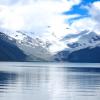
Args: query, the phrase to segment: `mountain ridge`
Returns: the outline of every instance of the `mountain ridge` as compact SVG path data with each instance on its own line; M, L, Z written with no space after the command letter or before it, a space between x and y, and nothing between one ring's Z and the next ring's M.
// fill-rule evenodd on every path
M100 49L100 35L99 35L94 32L85 31L83 31L87 33L82 33L81 35L79 34L73 36L75 37L71 37L66 39L64 37L64 41L69 48L68 49L64 49L64 50L59 52L59 53L55 55L55 59L59 61L63 61L76 62L100 62L100 51L99 53ZM75 41L73 42L69 42L67 41L71 38L79 38Z
M1 42L0 49L0 60L9 61L9 60L11 61L15 60L15 61L19 60L17 61L61 61L78 62L100 62L99 57L100 42L100 35L99 35L92 31L85 30L79 33L80 34L68 35L64 37L60 40L56 40L55 41L56 37L53 38L55 39L51 41L46 38L47 39L43 41L44 38L43 37L35 36L36 37L27 35L29 33L22 31L14 31L4 30L4 33L3 30L0 33L0 44ZM58 48L59 46L58 51L57 51L53 53L50 51L50 47L58 45L57 46ZM66 46L61 50L59 49L61 45L60 43L62 43ZM24 58L20 59L17 57L19 51L19 55L23 55L21 56ZM89 58L89 56L96 56L94 57L95 58L91 57L92 59ZM2 60L3 55L1 54L4 54L5 59L3 58ZM14 52L15 48L18 51ZM86 54L88 59L86 59L85 60ZM97 52L99 53L97 54L93 54ZM35 32L30 33L31 34ZM6 51L9 50L11 51ZM4 43L4 47L3 45ZM82 59L83 58L85 59Z

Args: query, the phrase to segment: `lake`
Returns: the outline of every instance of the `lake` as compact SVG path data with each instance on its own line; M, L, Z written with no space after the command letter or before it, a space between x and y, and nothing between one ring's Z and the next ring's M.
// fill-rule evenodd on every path
M24 63L18 62L1 62L0 65L0 100L100 100L100 64L95 64L83 63L85 64L77 63L41 63L23 62Z

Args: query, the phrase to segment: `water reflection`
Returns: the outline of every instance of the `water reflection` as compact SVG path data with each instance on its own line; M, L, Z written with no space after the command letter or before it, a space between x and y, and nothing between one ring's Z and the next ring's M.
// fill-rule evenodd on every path
M10 66L7 65L9 64L6 64L2 67L0 67L0 100L8 100L6 99L15 100L86 100L99 100L100 98L100 69L98 68L67 68L67 65L63 65L61 64L59 68L56 64L52 66L52 63L51 65L49 64L48 66L44 64L44 66L40 64L34 66L31 62L30 64L32 65L28 65L32 67L24 66L21 65L23 64L10 64Z

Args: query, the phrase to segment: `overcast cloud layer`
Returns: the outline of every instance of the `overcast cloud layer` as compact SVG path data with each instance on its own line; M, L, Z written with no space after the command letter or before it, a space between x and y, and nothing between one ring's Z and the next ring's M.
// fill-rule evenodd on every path
M93 30L97 32L99 35L100 29L100 1L95 2L91 3L93 4L81 6L87 9L90 16L91 17L86 17L73 21L73 23L69 24L69 22L65 20L67 20L71 18L75 18L80 16L80 14L66 15L61 14L66 11L70 11L73 6L76 5L80 4L83 1L79 0L0 0L0 28L5 28L11 30L22 30L34 32L38 34L47 33L53 33L58 37L64 36L67 34L74 34L78 33L83 30Z
M20 30L33 31L37 33L42 33L47 31L54 32L56 33L54 34L61 34L65 33L65 27L67 26L64 22L66 16L62 15L62 12L70 10L73 5L81 3L80 2L80 0L73 0L69 1L63 0L0 0L0 27L12 30ZM48 26L50 26L50 29L48 30Z

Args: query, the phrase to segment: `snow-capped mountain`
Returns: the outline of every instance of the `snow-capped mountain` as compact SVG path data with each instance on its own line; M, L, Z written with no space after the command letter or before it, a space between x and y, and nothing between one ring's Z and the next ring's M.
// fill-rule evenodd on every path
M6 40L14 45L16 45L19 49L23 51L23 53L27 55L29 60L41 60L44 61L42 60L46 61L44 60L48 61L49 60L51 56L46 47L47 45L48 44L44 44L41 40L42 39L36 38L34 39L19 31L14 32L10 32L6 31L7 32L3 33L2 34L3 39L4 37L8 38Z
M76 37L68 39L69 42L66 43L69 48L70 46L71 51L73 51L86 48L88 47L92 48L96 46L99 46L100 44L100 35L98 35L94 32L87 31L83 31L81 35L81 33ZM65 43L67 40L66 38ZM74 42L74 40L75 40L75 41ZM71 43L71 41L72 41L72 42Z
M17 31L10 31L5 29L1 29L0 32L1 30L1 38L2 38L9 43L14 45L18 47L18 49L19 49L27 56L26 59L28 61L54 61L54 57L53 56L54 52L52 48L54 48L56 45L56 48L60 46L62 47L62 45L57 38L52 35L48 37L47 35L47 38L45 34L45 37L39 36L35 34L35 36L33 32ZM59 51L59 48L58 49Z
M10 56L14 58L14 57L16 58L15 60L19 59L19 61L54 61L73 61L72 58L76 58L73 60L77 59L78 62L80 58L81 57L77 55L84 54L85 56L85 52L87 54L91 53L87 58L90 56L94 56L98 57L97 56L92 54L94 53L99 52L100 46L100 35L99 35L92 31L85 30L78 34L76 34L68 35L61 39L57 38L53 33L50 35L45 34L41 36L37 35L36 34L32 32L18 31L11 31L3 29L1 29L0 32L0 40L1 44L0 48L1 48L0 54L1 58L0 59L2 59L2 50L5 55L6 53L8 54L3 57L5 61L5 57L8 56L8 61ZM18 57L18 51L20 58L22 55L22 58L20 60ZM16 48L15 52L14 52L13 48ZM95 57L93 58L97 59ZM74 53L74 57L73 55Z
M64 50L59 52L56 56L56 60L69 61L73 61L74 63L77 59L77 63L78 61L81 62L85 62L83 61L88 62L89 62L93 61L94 58L94 63L95 62L99 60L100 63L100 51L99 53L100 49L100 35L99 35L92 31L85 30L85 31L80 32L82 33L67 36L62 39L61 41L63 41L69 48L64 49ZM83 58L84 61L80 60L82 61L79 60ZM88 60L93 59L90 61ZM99 58L98 56L99 54ZM85 55L85 59L84 57Z
M26 57L26 56L23 52L22 50L21 50L15 45L16 41L14 39L10 40L11 38L3 33L1 31L0 34L0 61L25 61Z

